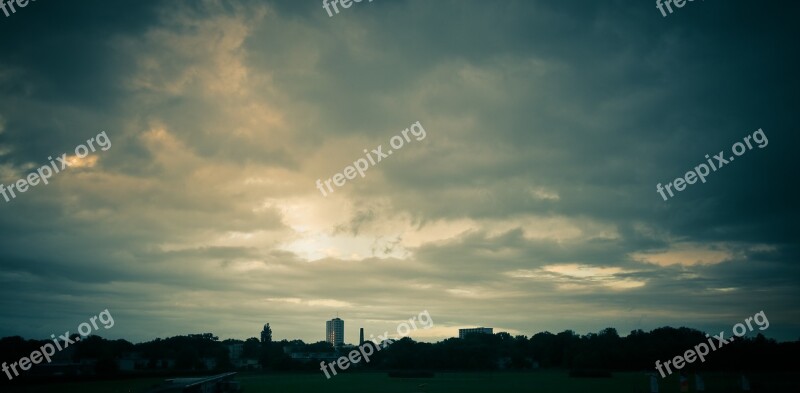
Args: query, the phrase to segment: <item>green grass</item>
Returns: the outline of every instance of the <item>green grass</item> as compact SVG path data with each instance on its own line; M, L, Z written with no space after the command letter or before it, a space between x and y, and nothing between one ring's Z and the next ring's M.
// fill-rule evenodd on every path
M405 379L390 378L384 373L344 373L326 380L322 373L307 375L243 375L238 378L247 393L262 392L298 393L305 392L348 393L370 393L378 391L386 393L409 393L414 392L437 393L455 392L466 393L476 392L553 393L568 393L581 392L604 393L608 392L649 393L649 376L642 373L614 373L612 378L569 378L566 371L556 370L546 370L523 373L437 373L434 378ZM781 392L800 391L800 386L793 375L748 375L752 385L759 384L768 392ZM738 376L730 374L706 373L704 377L707 392L740 392ZM659 381L659 391L665 393L680 392L677 374ZM694 384L690 383L690 392L694 392Z
M637 376L629 374L609 379L585 379L579 380L568 378L565 372L546 372L529 373L438 373L432 378L389 378L386 373L350 373L340 374L327 381L322 374L286 376L243 376L238 378L247 393L272 391L286 393L316 392L345 393L371 393L379 391L383 393L400 393L423 392L429 393L444 392L572 392L589 391L598 393L626 391L630 392ZM620 390L620 386L629 386L628 390Z
M613 378L588 379L584 378L569 378L566 371L556 370L545 370L523 373L437 373L435 377L414 379L389 378L386 373L341 373L327 381L321 372L310 374L271 374L243 373L236 377L247 393L301 393L314 392L337 393L411 393L415 392L436 393L456 392L463 393L481 392L548 393L568 393L581 392L604 393L608 392L649 393L649 377L643 373L614 373ZM29 387L24 390L13 390L9 392L41 393L57 391L63 393L142 393L164 379L142 379L138 380L106 381L77 384L66 384ZM783 392L800 391L794 375L757 375L749 374L752 385L759 384L768 392ZM705 373L706 392L738 392L738 375ZM667 393L679 392L677 377L673 375L660 381L660 392ZM694 391L692 383L690 392Z
M126 393L131 392L140 393L145 392L153 386L164 382L163 378L154 379L150 378L144 379L130 379L114 381L99 381L95 382L51 384L11 388L8 393L49 393L53 392L72 393ZM0 392L5 392L7 391L0 386Z

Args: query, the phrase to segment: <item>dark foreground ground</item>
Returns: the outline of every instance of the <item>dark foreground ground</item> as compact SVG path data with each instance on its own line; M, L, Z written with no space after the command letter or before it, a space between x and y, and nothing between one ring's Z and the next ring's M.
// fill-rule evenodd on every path
M566 371L548 370L523 373L438 373L432 378L389 378L386 373L354 373L340 374L327 381L321 372L317 374L268 374L242 373L236 379L241 383L245 393L305 393L314 392L337 393L367 393L382 392L387 393L502 392L572 393L579 392L604 393L618 392L649 393L649 377L643 373L615 373L612 378L570 378ZM108 381L17 387L1 391L12 393L43 393L47 392L76 393L143 393L155 384L161 383L162 379L140 379L136 380ZM800 392L800 373L790 374L747 374L754 392L789 393ZM740 392L739 376L735 374L707 373L704 377L707 392ZM660 392L679 392L678 380L674 375L660 381ZM694 387L691 383L689 392L695 392Z

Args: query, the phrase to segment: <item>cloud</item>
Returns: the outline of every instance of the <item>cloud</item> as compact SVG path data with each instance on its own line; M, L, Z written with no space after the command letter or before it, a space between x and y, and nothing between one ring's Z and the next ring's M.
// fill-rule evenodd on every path
M635 253L631 254L631 258L638 261L663 266L679 265L686 266L701 265L718 264L732 259L735 255L733 251L723 245L682 243L676 243L671 245L668 250L642 253Z
M112 334L136 341L196 331L198 325L223 337L251 338L269 321L277 338L320 340L322 323L340 311L347 324L383 332L382 327L429 309L437 327L418 336L427 339L455 336L458 327L483 325L514 332L650 328L665 324L689 326L769 307L783 317L784 337L796 338L797 209L785 165L798 141L791 113L779 109L793 100L789 70L797 69L788 38L798 35L786 5L719 4L660 25L652 5L574 4L558 1L511 1L488 9L482 2L440 1L376 2L333 18L309 2L209 1L188 4L142 1L120 8L101 2L50 4L0 25L0 33L27 39L0 41L0 180L15 181L56 152L68 151L100 130L107 130L115 148L80 161L80 166L0 207L0 335L46 336L109 307L118 322ZM664 204L654 185L675 178L705 155L760 127L771 136L768 154L749 156ZM329 177L419 119L428 137L409 145L327 197L320 196L314 181ZM711 14L728 21L747 15L753 28L703 23Z
M637 280L625 276L636 272L626 270L616 267L599 267L577 264L558 264L554 265L548 265L536 270L521 270L506 272L510 277L519 278L529 278L557 282L557 288L563 290L578 290L587 289L599 285L615 290L624 290L642 287L646 285L646 280Z

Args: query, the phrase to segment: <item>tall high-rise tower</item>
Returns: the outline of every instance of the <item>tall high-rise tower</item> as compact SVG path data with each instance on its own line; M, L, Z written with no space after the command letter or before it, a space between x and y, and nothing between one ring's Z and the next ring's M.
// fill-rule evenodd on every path
M359 346L360 346L364 344L364 328L360 328Z
M326 341L330 343L336 347L342 345L344 342L344 321L337 317L329 321L326 321Z

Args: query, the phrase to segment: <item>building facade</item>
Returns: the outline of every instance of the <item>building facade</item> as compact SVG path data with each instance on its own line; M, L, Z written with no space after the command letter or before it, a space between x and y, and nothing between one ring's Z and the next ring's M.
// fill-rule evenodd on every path
M335 347L341 346L344 342L344 321L337 317L329 321L326 321L326 341L331 344Z
M459 338L463 340L466 336L466 335L475 333L480 334L493 334L493 328L478 327L478 328L459 329Z

